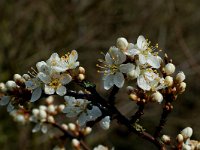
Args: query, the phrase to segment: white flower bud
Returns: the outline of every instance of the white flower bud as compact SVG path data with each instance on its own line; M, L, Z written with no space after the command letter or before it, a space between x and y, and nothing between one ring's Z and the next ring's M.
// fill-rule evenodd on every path
M183 82L185 79L186 78L184 73L183 72L179 72L176 76L176 79L178 82L179 83Z
M173 84L173 78L170 76L166 76L165 79L165 81L164 81L167 86L172 86Z
M37 117L39 114L39 109L34 108L33 110L32 108L32 112L35 117Z
M75 131L76 129L76 125L73 123L69 123L68 126L71 131Z
M161 138L162 141L167 144L170 143L170 137L167 135L163 135Z
M79 69L79 73L84 74L85 74L85 69L84 68L80 66Z
M23 77L19 74L14 74L13 78L14 80L15 81L19 80Z
M47 120L49 121L47 122L54 123L55 123L55 120L53 116L48 116Z
M80 144L79 140L75 139L72 139L72 145L75 147L79 147L80 145Z
M54 105L50 105L47 107L47 111L50 113L54 113L55 111L55 106Z
M25 119L23 115L17 115L15 118L16 121L21 123L25 123Z
M182 90L179 92L184 92L186 88L186 83L185 82L181 82L179 86L179 88Z
M182 143L184 139L182 134L178 134L177 137L177 141L180 143Z
M87 135L90 134L92 130L92 128L90 127L86 127L84 132L86 136Z
M39 110L39 115L41 120L46 119L47 118L47 114L46 111L42 110Z
M39 110L42 110L46 111L47 109L48 108L44 105L40 105L39 108Z
M126 89L128 93L134 90L134 87L132 86L127 86L127 88Z
M48 104L52 104L54 100L54 97L53 96L49 96L46 100L47 105Z
M137 101L138 99L137 95L133 93L129 95L130 99L134 101Z
M62 112L64 110L65 106L64 104L60 104L58 107L58 111Z
M128 78L132 80L138 77L138 74L136 70L133 70L127 73Z
M26 74L22 74L24 75L22 76L25 80L29 80L31 78L30 75Z
M119 39L118 37L116 44L117 48L119 48L119 49L124 51L125 50L126 50L128 46L128 42L124 37L120 37Z
M6 86L8 90L12 90L17 87L17 85L14 81L10 80L6 82Z
M181 131L181 133L185 139L187 139L191 137L193 133L193 131L191 127L187 127Z
M175 68L174 64L170 63L169 63L165 65L164 70L167 75L170 75L174 73L175 72Z
M0 83L0 91L4 93L7 91L7 88L5 84L4 83Z
M163 97L161 93L157 91L154 93L153 93L151 97L152 97L152 101L154 101L160 103L163 101Z
M68 130L68 126L65 124L63 124L61 125L63 129Z

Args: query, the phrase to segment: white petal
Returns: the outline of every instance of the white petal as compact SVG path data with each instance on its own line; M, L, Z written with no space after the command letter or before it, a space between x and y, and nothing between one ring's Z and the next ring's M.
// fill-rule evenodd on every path
M37 75L40 80L46 84L50 82L51 80L50 76L45 74L41 72L39 72L38 75Z
M131 49L127 51L127 54L131 56L134 56L140 53L141 52L137 49Z
M11 102L10 102L7 107L7 111L10 112L12 112L14 109L14 107Z
M34 128L32 130L33 133L35 133L39 131L41 127L41 124L37 123L39 124L36 124Z
M65 101L69 103L75 102L76 100L74 97L70 96L64 96Z
M45 133L43 134L47 133L48 129L46 125L42 125L41 129L42 133Z
M48 73L49 71L49 69L46 63L47 62L42 61L40 63L39 61L36 65L36 67L39 72Z
M106 53L105 58L106 63L112 65L113 64L113 60L111 58L109 53Z
M78 118L77 122L80 127L86 126L85 125L87 121L87 114L85 113L81 113L81 114Z
M147 48L147 42L145 38L143 37L145 36L140 35L137 40L137 44L138 48L142 50L146 50Z
M100 122L100 126L105 130L108 130L110 126L110 116L108 116L104 117Z
M102 115L102 113L100 109L96 106L93 106L91 110L87 110L88 115L88 119L86 120L90 121L94 121L95 120Z
M119 68L120 72L125 73L127 73L135 69L135 66L133 64L129 63L125 64L121 64Z
M60 61L60 58L58 54L57 53L53 53L47 61L48 64L51 65L52 65L52 62L56 62Z
M76 50L72 50L71 54L69 56L69 62L75 62L78 58L78 54Z
M148 57L147 62L148 64L154 68L160 68L160 62L158 58L157 57L150 54Z
M37 87L39 88L34 89L32 94L30 102L35 102L36 101L41 97L42 91L41 87Z
M114 75L114 84L119 88L123 87L124 83L124 77L122 73L118 72Z
M65 86L61 86L56 89L56 93L61 96L64 96L66 93L66 87Z
M126 56L122 51L115 47L111 47L109 51L111 58L112 60L113 58L113 62L116 64L121 64L126 60Z
M146 63L146 59L144 55L140 54L139 55L139 61L141 64L145 64Z
M104 89L109 90L114 84L114 75L107 75L106 77L105 75L104 82Z
M63 74L61 77L61 82L64 86L65 85L72 81L72 77L68 74Z
M8 104L11 98L9 97L11 96L3 96L0 101L0 106L4 106Z
M140 75L137 79L137 83L138 85L141 89L149 91L151 88L146 81L143 75L141 77Z
M46 92L44 93L50 95L55 93L55 89L47 85L45 85L44 91Z

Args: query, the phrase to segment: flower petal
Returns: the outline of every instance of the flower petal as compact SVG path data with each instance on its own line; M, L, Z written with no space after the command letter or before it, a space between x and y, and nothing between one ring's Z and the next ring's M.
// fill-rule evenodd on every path
M139 55L139 61L141 64L145 64L147 61L146 62L146 57L144 55L140 54Z
M131 49L127 51L127 55L132 56L134 56L140 53L140 51L139 50L134 48L135 49Z
M10 102L7 107L7 111L10 112L12 112L14 109L14 107L11 102Z
M44 90L45 94L46 94L50 95L55 93L55 89L50 86L46 85L45 86Z
M137 83L138 85L141 89L149 91L151 89L150 84L149 86L143 75L139 76L137 79Z
M109 53L106 53L105 58L106 63L110 65L114 64L113 63L113 61Z
M109 50L109 55L110 53L111 58L115 64L121 64L126 60L126 56L122 51L115 47L111 47Z
M135 69L135 66L133 64L129 63L125 64L121 64L119 68L120 72L125 73L127 73Z
M32 133L34 133L38 132L41 128L41 124L37 123L39 124L36 124L34 128L32 129Z
M160 59L159 61L158 57L154 56L150 54L148 56L147 63L154 68L160 68Z
M3 96L0 101L0 106L4 106L8 104L11 98L10 96Z
M146 39L145 40L144 36L140 35L137 40L137 44L138 48L142 50L142 51L147 49L148 45Z
M42 91L41 87L37 87L39 88L34 89L32 94L30 102L35 102L36 101L41 97Z
M114 84L114 80L113 82L114 78L114 75L108 75L104 77L104 89L109 90Z
M123 87L124 83L124 77L122 73L118 72L114 75L114 84L119 88Z
M65 85L72 81L72 77L68 74L63 74L61 77L61 82L64 86Z
M48 129L47 125L42 125L41 129L42 133L45 133L43 134L47 133Z
M39 72L37 75L40 80L46 84L48 84L51 80L50 76L45 74L46 73Z
M64 96L66 93L66 87L65 86L61 86L56 89L56 93L61 96Z

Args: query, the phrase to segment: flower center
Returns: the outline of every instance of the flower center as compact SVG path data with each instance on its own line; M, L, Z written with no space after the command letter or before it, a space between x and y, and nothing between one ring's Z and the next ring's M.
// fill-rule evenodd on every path
M50 86L53 88L57 88L57 87L61 86L60 80L57 78L56 78L52 80L49 85Z

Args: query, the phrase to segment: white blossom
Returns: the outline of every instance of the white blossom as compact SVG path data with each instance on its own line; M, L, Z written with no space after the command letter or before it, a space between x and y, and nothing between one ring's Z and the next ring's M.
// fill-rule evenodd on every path
M110 116L108 116L104 117L100 122L100 126L103 128L101 129L108 130L110 126Z

